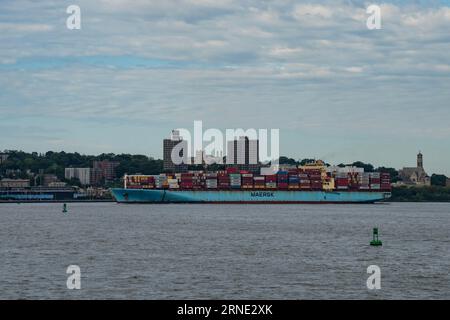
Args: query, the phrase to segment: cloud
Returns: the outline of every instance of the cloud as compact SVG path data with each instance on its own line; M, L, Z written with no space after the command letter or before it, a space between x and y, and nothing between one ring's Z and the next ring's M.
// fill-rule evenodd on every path
M13 23L0 23L0 31L11 32L43 32L52 30L54 28L50 25L46 24L35 24Z
M435 128L448 126L450 90L450 59L448 55L450 51L450 8L443 3L431 5L418 1L386 1L381 5L382 29L371 31L366 28L366 1L324 1L196 0L162 1L126 0L78 1L82 15L82 30L66 30L65 2L49 0L39 2L19 0L0 2L0 40L2 47L0 54L0 117L18 122L31 119L45 127L56 121L88 130L92 124L102 126L113 139L120 139L118 134L107 130L107 124L114 128L120 124L127 133L144 126L169 128L184 126L192 120L203 119L208 126L284 128L309 135L311 144L318 143L317 137L330 138L330 146L345 141L357 141L361 136L370 144L395 135L401 139L413 135L418 139L449 139L448 131Z
M333 9L322 5L318 5L302 4L296 6L293 14L296 19L300 20L306 17L321 18L331 18L333 15Z

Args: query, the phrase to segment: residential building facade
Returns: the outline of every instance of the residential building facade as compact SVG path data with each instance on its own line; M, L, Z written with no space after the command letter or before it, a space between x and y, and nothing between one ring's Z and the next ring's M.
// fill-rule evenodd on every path
M90 185L91 183L91 173L92 169L90 168L65 168L65 179L69 179L68 180L76 178L80 181L81 185Z
M188 169L188 158L187 154L188 150L188 145L187 141L182 139L180 135L178 130L172 130L171 138L163 140L163 170L166 172L186 172ZM182 163L174 163L172 156L172 152L176 147L179 152L179 158L183 159Z
M236 167L240 170L247 170L253 172L259 172L261 165L259 161L259 140L251 140L247 137L242 136L237 139L227 142L227 152L226 163L228 167Z

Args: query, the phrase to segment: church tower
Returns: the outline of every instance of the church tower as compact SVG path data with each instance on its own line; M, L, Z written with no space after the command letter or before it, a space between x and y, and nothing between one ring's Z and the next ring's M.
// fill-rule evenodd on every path
M419 168L423 168L423 156L421 152L419 151L418 155L417 156L417 167Z

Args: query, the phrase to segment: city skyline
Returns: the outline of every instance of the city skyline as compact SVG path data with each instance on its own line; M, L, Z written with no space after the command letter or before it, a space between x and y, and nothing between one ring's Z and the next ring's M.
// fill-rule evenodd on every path
M428 172L450 175L449 158L450 131L448 127L450 92L450 35L450 1L387 1L381 6L382 30L367 30L366 25L366 1L284 1L280 2L246 1L142 1L78 1L81 11L81 30L67 30L66 25L66 7L73 3L48 0L38 4L28 1L1 1L0 6L0 118L0 148L44 152L48 150L99 154L108 152L142 154L162 159L162 141L173 128L191 128L194 120L202 120L207 128L255 128L280 129L280 154L294 158L319 158L330 163L348 163L359 160L379 166L399 168L414 165L417 152L421 150L425 157L424 165Z
M356 162L361 161L366 164L373 165L374 169L383 167L390 168L401 171L402 169L409 168L415 168L414 164L425 169L425 170L429 171L430 175L435 174L439 175L442 174L446 175L445 172L435 172L429 169L426 165L426 158L424 163L424 155L419 151L419 153L415 155L416 162L412 161L406 163L399 167L396 167L385 164L381 164L375 163L368 161L363 161L360 159L354 159L348 162L329 162L322 158L309 157L307 156L298 158L292 157L288 155L281 154L280 157L284 157L298 161L308 159L321 160L327 163L331 166L336 166L342 164L347 165L351 165ZM17 151L29 153L33 153L36 152L43 155L47 152L55 152L78 153L84 156L100 156L101 154L91 154L78 152L76 151L70 152L63 150L56 151L54 150L48 150L43 152L31 151L14 149L0 150L0 155L6 155L10 152ZM143 155L156 160L165 161L164 156L158 157L152 155L144 154L138 154L130 154L133 155ZM102 154L111 154L117 155L128 154L128 153L119 152L119 153L110 152L106 152ZM421 165L418 164L417 159L420 154L421 160ZM164 139L163 143L162 154L164 154L164 141L170 139ZM81 169L78 167L67 167L70 168ZM205 154L203 150L203 154L206 156L210 156L212 155ZM268 163L262 162L258 162L261 164L266 164ZM226 157L226 153L222 156ZM191 159L192 163L190 164L195 164ZM226 161L222 164L226 165ZM185 171L188 169L184 169L181 171ZM83 167L82 169L87 169Z

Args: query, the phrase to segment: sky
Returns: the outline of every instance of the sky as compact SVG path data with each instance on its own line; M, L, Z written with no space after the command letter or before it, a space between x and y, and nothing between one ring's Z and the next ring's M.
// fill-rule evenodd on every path
M96 154L105 152L142 154L162 158L162 139L167 138L173 128L193 129L193 120L201 120L205 128L280 129L280 154L296 158L320 158L332 164L347 163L359 160L379 166L415 166L415 157L419 150L424 154L425 169L430 173L450 174L450 1L393 1L373 2L353 0L334 1L252 0L133 0L44 0L40 1L0 0L0 150L8 149L43 152L50 150ZM368 30L366 8L371 4L380 5L382 26L381 30ZM68 30L66 8L74 3L81 8L81 30Z

